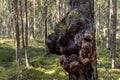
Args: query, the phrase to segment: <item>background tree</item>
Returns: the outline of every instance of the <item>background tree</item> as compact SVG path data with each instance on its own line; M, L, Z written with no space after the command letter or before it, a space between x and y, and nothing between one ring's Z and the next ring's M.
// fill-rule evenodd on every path
M29 67L28 56L28 5L27 0L25 0L25 9L26 19L25 32L25 55L26 65L27 69Z
M18 0L15 0L13 1L14 5L14 14L15 12L14 16L15 20L14 18L15 22L15 26L16 34L16 60L18 67L19 68L20 68L21 62L20 49L20 40L19 27L19 15L18 4Z
M110 51L112 58L112 66L110 67L114 68L115 66L115 60L116 46L116 33L117 19L117 12L116 8L117 10L117 5L116 0L109 0L109 24L108 29L109 35L108 39L109 37L108 41L109 39Z
M21 33L22 37L22 43L23 49L25 47L24 34L24 27L23 14L23 6L22 8L23 4L23 1L21 0L19 1L20 7L20 14L21 26L21 31L22 35Z
M46 40L48 33L48 23L47 25L48 21L47 19L48 17L48 9L47 0L45 0L44 5L44 10L45 10L44 14L45 20L44 19L45 30L44 31L45 35L44 33L45 37L45 42ZM45 43L45 44L46 44L47 43Z

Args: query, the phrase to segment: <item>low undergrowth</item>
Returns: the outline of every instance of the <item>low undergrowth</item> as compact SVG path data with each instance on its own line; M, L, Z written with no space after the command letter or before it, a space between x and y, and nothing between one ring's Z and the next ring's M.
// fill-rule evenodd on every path
M20 72L18 73L17 71L15 59L15 52L14 41L11 39L1 39L0 37L0 80L18 80L18 77L21 80L68 80L68 75L61 67L59 63L59 56L51 54L48 54L44 48L43 45L41 45L35 42L30 44L29 47L28 53L29 59L30 67L29 69L25 69L25 61L24 54L24 50L22 47L20 50L22 57L22 63L23 65ZM116 61L116 66L118 66L114 69L111 69L111 58L109 52L110 51L106 49L102 46L98 46L100 47L97 47L98 55L98 60L99 58L98 65L98 74L99 80L111 80L111 78L115 79L116 80L120 80L120 75L119 77L120 71L120 64L118 60L119 60L119 54L115 55L117 56ZM99 62L100 60L100 64Z

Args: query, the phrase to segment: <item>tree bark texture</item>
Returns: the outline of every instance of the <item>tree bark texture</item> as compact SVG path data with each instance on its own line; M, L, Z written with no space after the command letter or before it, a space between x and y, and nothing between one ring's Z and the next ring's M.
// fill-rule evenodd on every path
M108 39L109 37L108 41L109 40L110 49L112 57L112 66L110 67L114 68L115 64L115 59L116 45L116 24L117 20L116 22L117 16L117 5L116 0L109 0L109 27L108 28L109 34Z
M70 0L68 1L69 5L69 11L65 17L56 25L54 30L55 32L48 36L46 42L49 52L55 54L60 55L60 63L64 70L68 72L69 76L69 80L97 80L97 69L96 65L97 65L96 55L95 38L94 18L94 1L92 0Z
M45 40L45 45L46 43L46 42L48 31L47 18L47 13L48 15L47 9L48 11L46 4L44 8L45 10L45 15L44 13L45 17L45 22L44 20L45 28L44 32Z
M19 68L21 63L20 50L20 39L19 26L19 17L18 4L18 0L13 0L14 6L14 14L15 12L14 16L15 24L16 38L16 59L18 67Z
M24 26L23 21L24 23L23 18L23 12L22 5L23 7L22 2L22 0L20 0L20 12L21 22L21 26L22 38L22 44L23 48L25 48L25 44L24 37Z
M26 19L25 32L25 55L26 65L27 69L29 67L28 56L28 11L27 13L28 9L27 7L28 5L27 0L25 0L25 7Z
M2 6L3 8L2 4L2 0L0 0L1 4L0 5L1 10L0 11L0 35L2 35L2 21L3 23L2 18Z

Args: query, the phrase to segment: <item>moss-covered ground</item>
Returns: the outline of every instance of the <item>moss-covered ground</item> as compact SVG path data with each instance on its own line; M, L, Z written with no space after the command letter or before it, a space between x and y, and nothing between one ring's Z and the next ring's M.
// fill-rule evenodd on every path
M19 73L17 73L16 63L15 58L15 49L14 40L12 39L4 39L0 38L0 80L18 80L18 77L21 80L68 80L68 75L61 67L59 63L59 56L47 53L44 48L41 44L34 41L35 42L30 42L29 47L28 53L29 59L30 67L29 69L25 69L24 66L25 65L24 50L23 48L20 49L22 60L22 65L23 65L21 69L22 71ZM98 52L98 56L99 60L103 63L98 64L98 74L99 80L111 80L109 75L105 69L106 67L107 69L114 79L115 80L120 80L120 66L116 67L115 69L111 69L111 59L109 55L109 50L108 50L101 46L100 46L98 47L97 48ZM116 63L118 65L120 65L119 58L119 57L115 59L117 60Z

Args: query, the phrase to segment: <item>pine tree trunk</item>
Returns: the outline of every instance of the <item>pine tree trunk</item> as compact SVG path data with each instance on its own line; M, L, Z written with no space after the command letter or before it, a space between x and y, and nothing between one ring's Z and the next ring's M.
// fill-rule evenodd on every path
M106 37L106 48L109 49L110 49L110 45L109 41L110 43L109 36L109 0L108 0L108 4L107 11L108 9L107 14L108 21L107 19L107 24Z
M19 27L19 17L18 4L18 0L14 0L13 4L14 2L14 11L15 9L14 13L15 12L14 16L15 20L15 24L16 38L16 59L18 67L19 68L21 63L20 50L20 40Z
M26 20L25 33L25 57L26 63L26 67L29 68L28 55L28 14L27 10L28 12L27 8L28 4L27 6L27 0L25 0L25 10L26 16Z
M11 19L8 19L7 25L8 29L7 28L8 34L7 32L8 38L12 38L11 35L11 27L12 27L11 23ZM8 4L8 9L9 13L8 13L9 15L12 11L10 10L12 10L11 5L11 1L8 0L7 4L8 2L7 6Z
M55 18L56 22L57 23L58 23L60 19L60 15L59 8L59 0L56 0L56 8L57 6L56 17L55 15L56 19Z
M110 51L112 58L112 66L110 67L114 68L115 66L115 60L116 46L116 26L117 20L116 22L117 16L117 12L116 8L117 10L117 5L116 0L109 0L109 37L110 43L109 41L110 49L111 53Z
M22 4L22 0L20 0L20 12L21 22L21 26L22 38L22 47L25 48L25 44L24 41L25 43L24 38L24 30L23 19L23 15Z
M0 2L1 2L0 5L1 10L0 15L0 35L2 35L2 28L3 24L2 26L3 21L2 16L2 11L3 5L2 4L2 0Z
M32 35L32 39L35 39L35 29L36 25L35 18L35 0L32 0L33 6L33 11L32 9L33 13L33 26L31 28Z
M44 33L45 37L45 41L46 41L48 32L47 19L48 10L47 12L47 6L45 6L44 10L45 8L45 22L44 20L45 28ZM46 42L45 43L46 45Z

